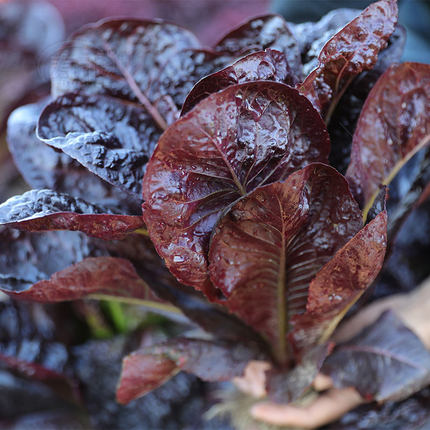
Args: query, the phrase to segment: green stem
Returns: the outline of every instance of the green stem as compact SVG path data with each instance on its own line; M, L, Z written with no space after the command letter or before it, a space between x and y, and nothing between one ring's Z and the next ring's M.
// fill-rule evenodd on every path
M90 298L88 299L113 301L119 303L123 303L133 305L142 306L149 309L155 312L164 312L182 315L182 313L180 309L172 305L148 300L134 298L114 296L103 294L92 294L86 297Z

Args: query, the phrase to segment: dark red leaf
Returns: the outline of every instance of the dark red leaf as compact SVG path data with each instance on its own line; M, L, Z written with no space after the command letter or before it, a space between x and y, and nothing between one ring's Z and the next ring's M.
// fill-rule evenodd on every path
M130 241L139 250L141 271L147 271L146 279L161 277L162 267L151 268L154 262L151 246L139 236L120 241L106 241L90 238L78 232L58 232L30 233L4 228L0 233L0 239L5 248L0 256L0 290L17 298L45 302L79 299L89 294L99 293L147 299L154 299L146 284L137 274L133 265L125 259L132 253Z
M372 69L361 73L355 78L346 90L335 109L331 120L328 126L331 143L330 164L344 175L350 162L351 148L353 135L361 110L370 91L376 83L379 78L387 69L392 64L400 62L406 40L406 29L398 24L394 32L388 41L388 46L379 53L377 61Z
M393 312L389 311L382 315L378 321L351 340L338 346L324 364L323 371L332 377L336 386L343 387L354 386L366 400L374 399L380 402L391 400L402 400L430 384L430 353L416 335L400 321Z
M243 374L246 366L251 359L263 358L264 356L255 346L242 343L237 344L219 343L197 339L177 338L163 344L141 349L124 358L122 372L117 391L117 398L119 402L124 404L146 394L161 385L181 370L192 373L206 381L226 381Z
M310 166L294 174L283 184L273 184L257 190L248 197L240 201L220 223L212 240L210 255L211 278L215 285L222 290L226 298L222 303L270 340L279 361L285 363L294 358L298 363L305 352L315 344L326 340L348 308L354 303L376 276L382 265L385 253L386 239L386 214L382 213L347 242L360 226L360 214L341 177L328 167L318 166L313 176L311 169L315 166ZM320 210L325 215L322 219Z
M291 323L291 333L289 337L290 342L294 344L296 348L300 349L319 341L326 341L345 314L364 292L377 276L383 265L387 246L387 215L384 210L363 228L337 252L329 262L323 266L309 285L306 313L302 315L293 316ZM312 326L317 328L312 330Z
M146 105L145 97L150 104L156 102L162 94L157 93L157 85L160 72L167 62L176 63L181 51L192 48L200 48L200 43L194 35L184 28L158 20L130 20L112 19L85 26L75 33L59 52L53 62L52 75L52 93L54 97L72 92L83 92L89 95L105 95Z
M347 24L359 15L361 11L357 9L340 8L331 11L325 15L317 22L305 22L297 24L289 24L299 45L303 66L305 76L309 74L312 70L318 66L318 57L323 47L327 41Z
M286 22L281 16L275 15L265 15L252 19L233 30L223 37L215 46L215 50L236 58L246 55L253 52L264 50L268 48L283 52L286 57L288 65L296 76L301 77L302 73L300 54L296 40Z
M112 213L105 209L89 203L81 199L64 194L60 194L50 190L31 190L22 195L13 197L0 205L0 225L16 228L27 231L70 230L76 230L81 231L90 236L106 239L120 239L128 233L144 226L142 217L130 215L120 215Z
M203 78L196 84L188 95L183 105L181 115L187 112L199 102L211 94L219 91L229 86L236 84L259 80L271 80L284 83L293 86L297 83L297 79L291 70L283 53L268 48L266 51L260 51L248 55L240 59L233 64L217 72Z
M387 41L393 32L397 21L397 4L395 0L381 0L370 5L356 18L336 34L326 43L318 57L319 65L305 80L300 87L300 92L309 98L314 106L328 123L338 101L354 77L363 71L371 69L377 61L378 53L387 46Z
M347 177L357 198L364 208L365 214L372 204L381 185L388 185L405 163L419 150L430 143L430 124L428 120L428 113L430 109L430 66L418 63L405 63L400 65L390 67L381 77L370 93L362 110L353 139L351 158L351 163L348 168ZM380 157L381 152L384 156Z
M126 260L117 258L107 257L90 257L55 273L48 280L41 280L23 291L18 290L12 291L2 288L3 291L17 298L47 303L48 302L53 302L79 299L91 294L101 293L115 296L132 297L145 299L149 297L146 285L143 281L137 274L132 264Z
M162 131L175 120L181 107L175 104L174 99L184 99L192 84L201 77L198 73L205 73L196 57L195 73L184 74L184 62L189 61L189 51L183 54L184 50L201 47L193 34L178 26L157 21L131 20L111 20L88 25L73 35L69 42L65 44L55 59L52 71L52 93L57 99L44 110L39 123L39 135L47 143L59 149L105 180L126 190L141 194L141 182L145 165ZM172 82L171 76L177 74L183 78L181 82ZM183 77L187 75L191 83L184 87Z
M310 336L310 332L302 333L300 325L305 314L312 313L315 320L312 329L317 330L321 323L317 318L324 318L331 308L331 304L340 302L345 306L349 302L348 289L357 290L358 285L343 285L338 283L349 276L349 257L335 254L343 246L352 246L349 241L359 230L362 225L360 210L350 193L345 179L333 169L321 164L313 164L293 174L283 183L275 183L258 189L238 202L220 222L212 238L209 256L211 280L223 293L226 298L222 303L269 340L280 363L285 364L294 357L299 361L302 352L315 343L303 341L302 336ZM328 283L324 292L314 292L325 271L330 271L330 264L338 266L339 280ZM317 308L315 302L326 297L327 302ZM294 352L288 342L288 336L293 344ZM369 237L369 247L373 238ZM334 318L329 314L330 321Z
M326 161L329 148L329 141L323 122L306 98L299 95L297 91L281 83L269 82L259 82L235 85L208 97L164 133L148 165L144 180L144 218L150 234L158 252L165 260L168 267L180 281L211 293L207 272L207 257L209 236L222 211L239 198L258 187L271 182L284 179L292 172L313 161Z

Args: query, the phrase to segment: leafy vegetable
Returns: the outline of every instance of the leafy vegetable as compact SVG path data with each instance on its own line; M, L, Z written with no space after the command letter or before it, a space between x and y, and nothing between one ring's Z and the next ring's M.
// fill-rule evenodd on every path
M79 230L90 236L98 237L104 239L120 239L127 233L138 229L144 225L141 217L130 215L117 215L97 206L90 204L81 199L47 190L31 190L20 196L13 197L4 203L0 205L0 224L28 231L69 230Z
M182 110L182 114L186 113L200 101L209 95L225 88L231 85L259 80L271 80L284 83L293 86L298 80L291 70L284 54L278 51L268 49L250 54L240 59L230 66L211 75L207 76L199 81L188 95L184 103Z
M357 198L364 208L365 214L371 205L381 185L388 185L401 167L409 159L419 150L430 143L430 127L427 116L430 106L430 66L417 63L405 63L397 66L391 66L378 81L369 96L360 116L354 136L351 154L351 162L347 172L347 176ZM381 153L385 154L383 158L377 157Z
M177 338L165 344L161 344L134 352L123 360L123 368L117 392L117 398L120 403L127 403L136 398L142 396L160 385L181 370L192 373L207 381L226 381L243 374L246 366L251 359L263 358L261 353L250 345L240 344L217 343L196 339Z
M367 97L370 91L380 77L390 65L400 62L406 40L406 29L400 25L398 23L388 42L388 46L379 52L377 61L372 69L361 73L355 77L339 101L335 109L331 120L328 126L331 142L330 164L344 175L350 162L350 157L353 134L356 127L359 116Z
M335 106L354 77L364 70L370 70L376 62L379 51L386 47L387 41L394 30L397 20L397 4L395 0L381 0L370 5L355 19L331 38L322 49L318 58L319 64L317 68L311 72L300 87L300 92L310 99L315 108L319 111L328 124Z
M253 19L231 31L218 42L215 46L215 50L224 54L229 54L233 56L240 57L256 51L260 51L268 48L280 51L284 53L288 64L291 68L294 74L300 77L302 73L301 66L300 56L297 43L288 25L281 16L273 15L266 15Z
M375 399L379 401L394 400L401 400L427 386L430 382L430 353L421 342L419 338L409 329L391 312L386 312L380 318L376 324L366 329L355 338L338 346L324 364L323 371L331 376L337 386L355 386L362 396L368 400Z
M264 360L271 366L266 375L268 396L279 402L295 401L307 391L325 358L339 384L354 384L368 397L384 400L411 394L429 382L426 353L414 337L396 322L383 319L379 325L332 352L331 334L344 315L378 276L386 255L388 221L391 239L412 209L424 200L428 190L428 152L421 152L410 178L388 190L386 185L405 162L428 143L427 121L429 67L414 63L391 67L375 85L377 78L401 55L405 32L397 26L396 0L379 0L360 14L351 10L336 11L315 24L290 25L276 15L258 16L228 33L211 49L203 48L195 36L184 28L158 20L114 19L91 24L76 32L59 51L52 66L52 99L21 107L10 116L7 138L16 163L33 190L0 203L0 289L16 299L47 302L92 298L117 300L103 309L117 314L116 326L122 332L125 320L118 302L148 304L190 327L196 324L205 332L171 328L176 337L156 346L152 339L124 335L123 340L104 344L104 354L117 360L109 369L114 377L122 354L126 355L117 398L123 404L151 391L182 370L211 381L225 381L242 374L250 360ZM418 355L417 363L382 359L377 348L391 351L406 345ZM87 354L100 357L99 346L76 351L77 371L81 380L89 379ZM11 353L5 361L0 348L0 360L9 367L38 370L35 362ZM354 136L348 182L342 174L349 159L350 137L362 109ZM88 309L98 304L79 301L73 306L88 321ZM400 333L398 344L395 335L383 336L387 329ZM105 418L96 420L103 428L111 426ZM110 396L106 401L110 410L115 410ZM387 220L386 196L391 217ZM351 363L340 366L346 356ZM370 363L364 372L360 363Z
M334 170L323 165L311 165L290 176L285 182L268 185L256 190L248 196L240 200L220 222L212 239L209 257L211 279L215 286L221 290L225 297L222 303L268 339L280 364L285 366L293 360L299 363L302 356L309 348L327 338L325 331L333 319L356 299L375 277L381 267L384 255L386 219L382 218L357 234L361 226L360 212L356 203L350 194L345 179ZM353 279L358 265L364 277ZM369 252L375 257L369 260Z
M39 116L48 101L44 100L37 103L23 106L14 111L8 119L7 140L16 165L26 181L32 188L47 188L76 197L80 197L94 203L109 207L116 211L121 207L134 214L139 213L137 208L140 197L133 202L130 197L93 174L67 155L47 145L36 137L36 127Z
M309 102L295 90L280 83L260 82L235 85L208 97L164 133L148 165L144 181L144 218L152 240L170 271L183 283L197 287L209 295L214 293L207 276L207 257L209 236L222 211L238 199L258 187L271 182L284 179L295 170L313 161L323 161L327 159L329 143L325 128L320 118Z

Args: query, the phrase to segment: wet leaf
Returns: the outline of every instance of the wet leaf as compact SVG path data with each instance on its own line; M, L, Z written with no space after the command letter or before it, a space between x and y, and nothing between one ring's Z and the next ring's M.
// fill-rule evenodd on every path
M172 98L184 86L167 85L166 77L174 73L172 67L183 73L180 58L182 50L201 47L193 34L180 27L158 21L128 20L109 20L86 26L75 34L63 47L55 59L52 71L52 95L58 98L44 110L39 123L39 136L47 143L59 149L108 182L137 194L141 193L141 181L146 163L161 133L169 123L175 120L180 106L176 106ZM168 61L170 67L164 67Z
M371 69L377 61L378 53L387 46L387 41L393 32L397 21L397 4L395 0L381 0L370 5L356 18L331 38L323 47L318 58L318 67L308 75L303 83L299 88L301 93L310 99L315 108L319 111L328 124L336 105L353 78L363 71Z
M298 24L289 24L299 45L305 75L308 75L312 70L318 66L318 57L323 47L329 39L351 21L358 16L361 11L357 9L340 8L331 11L325 15L317 22L305 22Z
M199 102L211 94L219 91L232 85L259 80L272 80L294 86L297 81L296 77L288 65L285 55L281 52L270 49L265 51L261 51L247 55L226 68L203 78L196 84L188 95L184 103L181 114L186 113Z
M236 376L242 375L248 362L265 356L255 347L241 343L237 344L217 343L210 341L196 339L178 338L162 344L141 349L124 358L122 371L117 391L117 398L119 402L124 404L146 394L164 383L181 370L194 374L206 381L227 381Z
M430 66L418 63L406 63L396 66L392 66L385 72L371 91L360 115L353 140L351 156L351 162L348 168L347 176L356 197L364 208L364 214L368 211L381 185L388 185L405 163L422 148L430 143L430 126L427 116L430 109ZM379 157L382 152L384 157Z
M253 52L264 50L270 48L284 53L286 57L288 65L296 76L302 77L302 68L300 58L300 54L296 40L286 21L281 17L277 15L265 15L252 19L228 33L214 47L215 51L230 55L236 58L246 55Z
M299 95L297 91L281 83L269 82L259 82L235 85L208 97L164 133L148 165L144 180L144 219L158 253L165 259L167 267L182 282L212 294L213 290L208 282L207 271L208 239L222 211L242 196L262 185L285 178L294 171L313 161L326 161L329 148L328 136L321 119L306 98Z
M416 335L402 323L400 319L392 312L388 311L382 315L378 321L351 340L338 346L333 353L324 363L323 372L330 375L333 379L336 386L343 387L352 386L356 388L365 399L381 401L404 399L428 385L430 381L430 353Z
M181 51L192 48L200 48L200 44L194 35L184 28L158 20L153 21L132 19L126 20L112 19L85 26L75 33L55 57L52 70L52 93L54 97L72 92L83 92L88 95L103 95L146 105L148 100L153 105L163 94L157 93L160 88L159 75L166 63L177 63Z
M395 30L388 41L388 46L379 53L377 61L372 69L361 73L354 79L346 90L335 109L331 120L328 126L331 142L330 164L344 175L350 162L351 148L353 136L361 110L370 91L376 83L379 78L387 69L392 64L399 63L403 54L403 50L406 40L406 29L398 24Z
M80 163L84 167L109 183L138 196L141 192L141 183L144 172L144 168L152 152L160 133L155 135L149 124L151 120L146 111L141 105L129 102L125 103L119 99L104 96L75 94L71 93L58 98L44 109L39 120L38 129L38 137L49 145L60 150Z
M76 161L60 151L50 147L36 137L36 128L39 116L48 101L43 100L37 103L20 107L11 114L8 121L7 140L16 165L26 181L32 188L47 188L76 197L80 197L93 203L100 204L116 210L120 208L134 214L140 213L140 196L132 202L129 195L124 195L123 191L117 189L90 172Z
M368 285L366 276L353 284L343 285L344 279L349 279L363 259L363 253L359 253L353 268L350 253L363 243L356 237L363 234L360 211L350 193L345 179L333 169L320 163L307 167L293 174L284 183L275 183L258 189L239 201L219 223L212 238L209 256L211 281L226 297L221 303L268 339L279 362L284 365L293 359L299 362L303 352L320 340L324 332L324 324L333 320L332 310L344 307ZM368 246L376 246L372 234L367 234ZM372 260L378 270L380 266Z
M81 231L90 236L98 237L102 239L119 239L131 232L143 226L143 219L139 216L114 214L105 209L82 200L65 194L60 194L50 190L31 190L19 196L13 197L0 205L0 225L16 228L27 231L37 231L60 230Z

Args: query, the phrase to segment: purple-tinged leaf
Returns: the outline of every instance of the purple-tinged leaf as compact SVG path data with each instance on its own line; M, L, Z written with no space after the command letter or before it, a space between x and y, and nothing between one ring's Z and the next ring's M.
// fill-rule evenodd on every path
M291 333L288 340L299 350L310 344L327 341L332 332L348 310L358 299L375 279L383 265L387 246L387 215L385 210L380 213L340 249L336 253L330 261L323 266L309 285L306 313L302 315L293 316L291 323Z
M289 24L298 43L300 50L303 66L305 76L309 74L312 70L318 66L318 57L323 47L327 41L347 24L359 15L361 11L357 9L340 8L331 11L325 15L317 22L306 22L298 24Z
M292 172L314 161L326 162L329 149L328 135L321 119L308 100L293 89L281 83L269 82L258 82L235 85L211 95L168 129L163 135L148 165L143 184L144 192L144 219L158 253L165 259L167 267L183 283L203 290L208 294L214 293L207 276L207 257L209 237L222 211L242 196L262 185L287 178Z
M140 269L146 273L146 279L156 279L162 276L163 269L158 266L154 267L153 248L140 236L117 241L105 241L88 237L79 232L53 231L41 233L28 233L2 227L0 231L0 240L4 247L3 252L0 256L0 290L15 297L28 300L46 302L78 299L90 294L105 294L154 300L153 296L145 283L137 274L133 265L127 259L134 253L133 247L140 252Z
M124 404L144 395L161 385L181 370L191 373L206 381L227 381L236 376L241 376L250 360L264 358L264 354L259 351L255 346L242 343L217 343L210 341L196 339L178 338L166 342L166 343L141 349L124 358L122 371L117 391L117 398L120 403Z
M130 232L143 227L143 219L139 216L114 214L105 209L82 200L65 194L60 194L50 190L32 190L18 196L13 197L0 205L0 225L11 227L27 231L69 230L74 231L81 231L90 236L106 239L120 239Z
M339 273L339 279L329 283L323 294L346 306L349 298L348 289L356 290L357 285L341 285L345 275L350 275L347 269L349 261L336 253L343 245L347 246L362 226L360 209L350 193L345 179L332 168L322 164L313 164L293 174L283 183L274 183L258 189L239 201L219 223L212 238L209 255L211 280L216 287L221 290L225 297L221 303L268 339L280 364L285 365L295 358L299 363L303 353L322 337L322 332L316 333L318 338L308 342L302 338L318 330L326 318L332 321L334 316L327 313L332 302L324 303L319 309L314 303L321 297L314 292L322 273L327 270L332 257ZM309 312L314 320L302 333L302 322L310 319Z
M418 63L405 63L400 65L390 67L382 76L373 88L368 97L359 118L353 140L351 156L351 162L348 168L347 177L357 199L364 208L364 214L368 211L381 186L388 185L405 163L422 148L430 144L430 123L427 118L430 110L430 66ZM384 156L380 157L381 152Z
M387 69L391 65L400 62L406 40L406 29L398 24L394 32L388 41L388 46L379 53L377 61L372 69L361 73L354 79L340 100L334 111L332 118L328 126L331 143L330 164L344 175L350 162L351 148L353 135L361 110L370 91L376 83L379 78Z
M107 182L137 194L141 194L141 183L145 165L153 150L162 131L177 118L181 105L176 106L174 99L185 99L186 92L200 77L199 63L196 58L195 75L188 73L191 84L184 88L184 82L174 82L168 78L175 74L175 68L178 75L184 77L183 63L189 59L189 49L200 48L199 43L193 34L180 27L159 21L127 20L109 20L86 26L76 33L63 47L55 59L52 71L52 95L58 98L43 111L39 124L39 135L46 143L61 150Z
M176 64L183 50L200 48L200 43L193 34L184 28L158 20L130 20L113 19L103 21L85 26L75 33L59 52L53 62L52 74L52 93L54 97L72 92L83 92L89 95L104 95L145 105L155 103L163 94L159 93L159 80L160 72L167 63Z
M181 115L192 109L197 103L205 98L209 95L235 84L261 80L281 82L293 86L297 83L297 79L291 70L283 53L272 49L268 49L265 51L260 51L248 55L240 59L233 64L200 80L194 87L188 95L183 105Z
M215 51L231 55L234 59L257 51L261 51L270 48L284 53L286 57L288 65L296 76L301 77L302 73L300 54L296 40L286 21L281 16L275 15L267 15L258 17L252 19L233 30L223 37L214 47Z
M49 279L40 281L23 291L17 290L13 291L2 289L6 293L16 298L46 303L70 300L76 300L91 294L105 294L115 296L146 299L148 298L148 291L146 285L143 281L137 274L132 264L128 261L124 259L108 257L89 257L64 269L54 273Z
M331 376L336 386L343 387L354 386L366 400L375 400L381 402L389 400L402 400L430 384L430 353L416 335L402 323L400 319L392 312L388 311L382 315L378 321L351 340L338 346L324 364L323 372Z
M60 151L52 148L38 139L35 132L39 116L46 104L46 99L36 103L20 107L11 114L8 121L7 140L16 165L26 181L33 188L47 188L76 197L80 197L95 204L99 204L117 210L121 207L121 211L128 210L135 214L140 213L140 196L132 202L129 195L124 195L123 191L117 189L90 172L76 161Z
M45 108L40 117L38 127L38 136L47 144L62 151L92 172L109 183L136 195L141 195L141 183L144 172L144 168L154 148L160 133L154 133L149 125L152 121L144 107L139 104L111 97L96 95L83 95L70 93L59 97Z
M315 108L319 111L328 124L336 105L353 78L363 71L371 69L377 61L378 53L387 46L387 41L394 31L397 20L397 4L395 0L381 0L370 5L356 18L336 34L326 43L318 57L318 66L305 80L299 87L301 93L310 99Z

